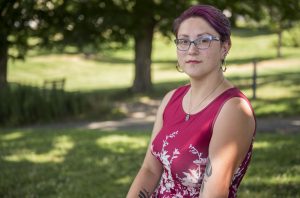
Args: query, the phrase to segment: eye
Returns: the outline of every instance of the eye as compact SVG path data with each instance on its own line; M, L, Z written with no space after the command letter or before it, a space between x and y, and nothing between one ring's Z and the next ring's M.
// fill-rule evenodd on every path
M189 45L190 41L185 39L178 39L177 43L180 45Z
M211 37L209 36L203 36L205 37L201 37L199 40L200 42L205 43L209 43L211 41Z

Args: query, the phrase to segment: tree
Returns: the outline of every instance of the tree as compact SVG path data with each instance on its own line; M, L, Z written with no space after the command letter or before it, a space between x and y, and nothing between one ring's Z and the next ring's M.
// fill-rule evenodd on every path
M18 0L10 1L2 1L0 4L0 87L6 86L7 80L7 69L8 55L9 57L8 51L10 47L14 46L16 51L14 54L10 54L11 57L16 58L24 58L24 54L27 48L26 46L27 44L27 37L29 33L30 21L33 20L33 15L35 15L34 8L34 1L26 1L21 4Z
M299 13L300 5L300 0L263 0L259 2L251 0L246 0L242 2L235 0L225 0L223 1L218 1L219 7L224 8L230 10L232 14L231 21L234 23L236 16L239 15L250 18L252 20L259 22L265 23L272 31L276 33L278 37L277 52L277 57L281 57L282 33L284 30L292 27L296 21L299 21L300 17L300 11Z
M1 19L0 22L1 33L0 48L0 86L6 84L7 80L7 63L8 57L20 58L24 58L27 50L31 47L28 42L28 39L33 37L39 39L37 45L45 47L59 47L62 51L65 45L74 45L84 52L85 46L93 45L93 47L100 48L111 41L125 44L130 38L134 38L135 64L135 77L131 91L140 92L151 90L152 86L151 79L151 57L153 36L155 28L159 31L163 31L166 35L171 29L171 21L189 4L182 0L167 1L157 0L146 0L142 1L132 0L104 0L100 1L96 0L69 0L53 1L49 0L35 1L21 1L13 0L11 1L5 1L0 4ZM13 54L8 54L8 49L13 47L18 53ZM168 30L165 29L168 24Z
M242 3L237 3L233 6L234 10L244 16L246 16L255 21L260 23L261 25L265 25L272 31L276 33L278 38L277 47L277 58L282 56L281 50L282 44L282 34L284 30L293 27L294 23L300 19L300 11L299 13L300 5L300 0L262 0L259 4L255 1L247 0ZM245 9L240 9L242 5ZM236 1L234 0L226 0L229 1Z
M57 1L49 0L34 1L28 0L10 0L10 1L0 1L0 87L7 85L7 70L8 58L13 58L24 59L27 51L31 48L37 46L51 48L58 48L62 51L66 45L72 45L76 46L83 51L85 46L92 45L99 47L99 43L110 40L123 41L127 38L116 36L115 32L109 32L110 28L105 25L111 21L104 19L104 14L108 12L113 13L113 6L108 9L105 8L105 2L112 2L110 1L103 1L89 0L91 1L81 0L74 1L66 0ZM33 38L38 41L33 44L28 40ZM9 51L10 48L14 50Z
M124 27L127 35L134 38L134 50L135 56L134 60L135 66L135 75L133 84L131 88L132 92L143 92L148 91L152 89L151 72L151 61L152 47L153 35L155 30L159 31L166 35L169 35L172 29L172 25L173 19L178 16L181 11L185 9L189 4L187 1L181 0L166 1L160 0L147 0L141 1L129 0L125 1L118 1L123 3L119 4L124 7L126 11L124 16L122 16L126 21L128 23L120 23L120 25Z
M299 11L300 7L300 1L298 0L276 0L278 1L265 0L263 9L268 17L270 29L277 33L278 38L277 51L277 57L281 57L282 55L281 51L282 43L282 34L284 30L292 27L293 26L293 22L297 21L300 19L300 15Z

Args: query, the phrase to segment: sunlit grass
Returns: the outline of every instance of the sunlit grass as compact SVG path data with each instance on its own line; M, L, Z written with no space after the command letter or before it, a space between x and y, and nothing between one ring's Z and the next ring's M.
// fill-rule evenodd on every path
M137 149L146 148L148 142L142 137L132 137L125 135L110 135L112 136L103 137L98 139L97 142L97 143L101 149L102 148L109 149L117 153L124 153L126 152L125 148L133 149Z
M133 68L132 64L116 63L103 63L91 60L86 60L83 56L77 55L46 55L48 56L30 57L24 62L16 61L10 63L8 81L17 82L30 83L41 86L45 80L49 79L66 78L66 90L82 90L105 89L130 86L133 77Z
M23 137L24 135L25 134L19 131L17 131L15 132L6 134L1 136L1 140L3 141L7 141L19 139Z
M272 146L270 143L271 142L264 141L260 141L262 142L256 142L254 145L254 149L268 148Z
M59 136L61 137L56 137L53 141L53 148L47 152L45 153L38 153L29 149L20 150L11 155L8 155L3 158L4 160L12 162L16 162L27 161L35 163L59 163L64 161L64 158L66 154L67 156L69 150L74 146L74 143L66 136Z

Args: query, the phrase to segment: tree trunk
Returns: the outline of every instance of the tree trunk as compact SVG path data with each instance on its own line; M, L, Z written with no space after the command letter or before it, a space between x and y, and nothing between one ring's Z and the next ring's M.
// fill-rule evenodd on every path
M283 57L282 56L281 50L282 48L282 30L280 29L277 34L278 35L278 39L277 54L277 58Z
M7 71L8 53L8 43L5 36L1 35L0 40L0 88L2 88L7 85Z
M152 43L154 31L154 25L152 24L147 25L149 26L144 26L142 32L140 32L140 34L134 36L135 48L135 62L134 60L135 66L135 75L133 85L131 89L134 92L146 92L152 90L151 71L151 61L152 47Z

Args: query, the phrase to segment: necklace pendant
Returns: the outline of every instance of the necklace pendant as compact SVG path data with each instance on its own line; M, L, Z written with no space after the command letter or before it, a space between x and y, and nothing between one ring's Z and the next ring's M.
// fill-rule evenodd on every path
M188 121L190 117L190 114L186 114L185 119L185 121Z

